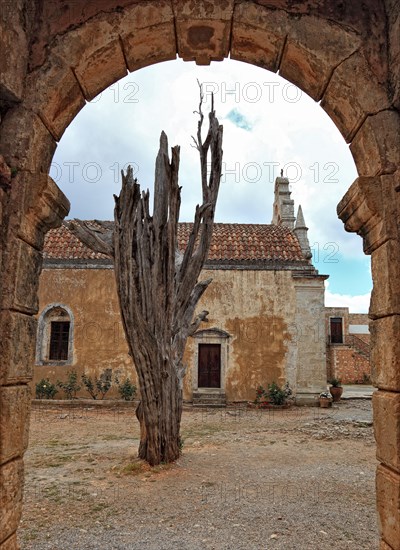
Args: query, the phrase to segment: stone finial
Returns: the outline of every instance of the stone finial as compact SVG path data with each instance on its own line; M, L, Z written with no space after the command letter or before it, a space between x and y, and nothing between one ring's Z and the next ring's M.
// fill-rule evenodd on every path
M312 255L308 238L307 231L308 233L308 228L305 223L304 217L301 205L299 205L298 210L295 227L294 228L294 232L296 235L300 244L305 259L311 260Z
M291 192L289 188L289 181L287 177L283 177L283 170L281 170L281 177L277 177L275 181L274 201L273 208L273 215L272 224L277 225L283 225L292 230L294 229L295 216L294 215L294 202L291 198Z
M308 230L307 226L306 226L302 209L301 205L299 205L297 215L295 226L295 229L304 229Z

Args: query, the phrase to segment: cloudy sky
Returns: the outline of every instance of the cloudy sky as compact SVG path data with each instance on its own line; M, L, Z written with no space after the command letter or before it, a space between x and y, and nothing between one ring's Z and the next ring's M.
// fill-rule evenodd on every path
M320 106L300 90L277 75L251 65L228 60L204 68L178 60L152 66L128 75L85 106L67 129L55 153L50 173L72 203L69 217L113 219L113 193L120 193L120 170L131 164L142 187L153 190L154 164L161 130L166 131L170 146L178 144L181 148L180 180L182 188L181 221L192 221L195 205L201 201L198 153L190 144L197 127L198 88L197 79L203 83L207 101L203 110L207 112L210 96L214 92L217 115L224 128L224 164L216 217L218 222L271 223L274 181L281 168L290 180L295 209L301 204L307 225L316 268L321 273L331 275L327 283L326 306L348 306L353 312L367 312L371 287L370 258L363 255L361 237L346 233L336 214L336 205L357 176L356 168L348 147L333 123Z

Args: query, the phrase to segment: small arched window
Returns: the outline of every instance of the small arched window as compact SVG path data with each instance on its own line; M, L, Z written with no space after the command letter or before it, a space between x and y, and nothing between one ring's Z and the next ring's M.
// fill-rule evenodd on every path
M36 350L36 364L41 365L71 365L73 361L73 327L74 321L72 312L68 307L63 304L49 304L42 312L39 318L38 325L38 334Z

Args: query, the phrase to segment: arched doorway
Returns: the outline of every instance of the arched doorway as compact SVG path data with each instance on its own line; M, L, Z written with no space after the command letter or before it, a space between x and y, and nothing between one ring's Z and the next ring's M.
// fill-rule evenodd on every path
M44 233L48 228L57 226L68 211L68 202L48 175L51 158L64 130L86 102L130 71L177 56L203 64L230 56L280 73L321 104L349 143L359 175L337 208L347 230L359 233L364 238L364 251L372 256L374 287L370 309L373 352L374 382L380 389L375 398L374 417L379 465L377 475L377 499L382 535L382 548L399 549L400 531L400 439L399 430L400 376L399 371L400 281L399 232L399 117L398 58L395 47L399 18L394 6L370 0L365 8L328 3L315 7L304 2L294 5L281 1L259 4L254 2L196 3L175 0L139 2L105 0L99 3L78 1L72 4L33 3L28 11L10 5L5 8L3 41L10 49L1 86L1 108L0 145L5 161L0 188L2 229L1 394L0 472L3 485L0 548L16 548L15 533L21 513L23 474L23 455L26 448L29 399L26 383L30 380L34 353L35 322L32 317L37 311L37 287ZM6 437L10 429L14 430L14 438Z

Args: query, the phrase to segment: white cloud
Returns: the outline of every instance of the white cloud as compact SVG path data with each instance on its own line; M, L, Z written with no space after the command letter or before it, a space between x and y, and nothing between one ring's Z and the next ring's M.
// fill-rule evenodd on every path
M170 146L181 145L180 183L182 188L181 220L192 221L195 206L201 199L198 154L191 145L191 136L196 133L198 115L192 112L198 108L198 80L204 83L206 93L214 90L217 115L224 126L224 165L216 216L217 222L270 223L272 215L274 180L282 166L289 177L298 173L299 179L291 184L296 211L301 202L309 232L310 243L317 243L322 250L326 243L336 243L344 259L360 259L363 255L361 238L345 232L335 207L357 175L349 148L328 116L317 103L279 76L254 66L229 60L203 67L177 60L155 65L130 74L84 108L67 129L57 149L54 160L61 169L61 175L56 181L72 202L71 216L87 218L113 218L113 193L119 193L120 171L128 162L137 166L137 177L142 187L152 189L154 174L154 162L161 130L166 131ZM235 109L248 123L249 131L239 128L225 117ZM89 172L87 167L89 163L100 167L101 179L95 180L95 166ZM77 163L72 179L68 163ZM210 104L210 93L203 110L206 115Z
M329 281L325 281L325 307L348 307L351 313L368 313L370 302L371 294L370 292L365 294L359 295L349 295L345 294L333 293L329 291Z

